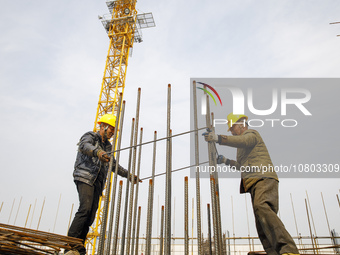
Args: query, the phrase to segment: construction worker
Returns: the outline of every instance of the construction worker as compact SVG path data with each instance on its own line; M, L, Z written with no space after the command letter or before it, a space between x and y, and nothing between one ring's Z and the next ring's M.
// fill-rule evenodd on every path
M277 215L278 209L278 178L276 173L273 169L273 165L266 146L260 135L256 130L248 129L247 116L243 115L235 115L232 113L227 116L228 122L228 129L232 134L232 136L218 135L211 131L203 134L207 142L215 142L219 144L237 148L237 160L231 160L220 154L217 158L217 164L225 164L241 171L241 176L240 193L250 192L258 235L265 250L268 255L300 254L293 240L280 219Z
M106 152L111 152L112 146L109 140L114 134L116 118L113 114L104 114L99 120L100 130L96 133L91 131L84 134L80 139L78 146L78 151L75 163L73 175L79 197L79 206L68 232L68 236L82 239L84 244L90 227L95 219L96 212L98 208L99 199L103 190L108 172L110 157ZM78 250L66 251L64 253L70 255L73 254L86 254L85 246ZM128 174L128 171L119 165L118 170L119 175L126 178ZM115 169L115 159L112 157L114 161L113 170Z

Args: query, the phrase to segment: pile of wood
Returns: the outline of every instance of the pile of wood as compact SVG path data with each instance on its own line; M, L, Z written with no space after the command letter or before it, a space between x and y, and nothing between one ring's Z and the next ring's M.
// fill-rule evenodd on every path
M76 249L83 246L81 239L74 238L40 231L8 225L0 223L0 254L30 254L34 255L51 254L58 254L63 249L71 250L72 249Z

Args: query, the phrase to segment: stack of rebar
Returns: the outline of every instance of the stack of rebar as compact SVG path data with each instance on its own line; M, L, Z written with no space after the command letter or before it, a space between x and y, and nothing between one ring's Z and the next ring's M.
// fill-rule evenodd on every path
M35 255L46 254L55 254L63 249L71 250L72 249L77 249L83 246L81 239L43 232L41 231L24 228L3 224L0 223L0 254L31 254Z

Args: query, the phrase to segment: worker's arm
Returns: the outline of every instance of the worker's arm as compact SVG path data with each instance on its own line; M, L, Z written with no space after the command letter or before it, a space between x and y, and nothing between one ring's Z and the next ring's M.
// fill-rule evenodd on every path
M96 146L95 145L96 142L95 137L92 133L93 132L87 132L81 137L79 142L78 145L78 150L82 153L89 156L94 157L92 156L97 156L98 147Z
M240 170L240 166L241 166L237 161L233 160L231 160L227 158L222 155L219 155L217 158L217 164L224 164L231 167L235 167L237 169L235 170Z
M243 135L235 136L218 135L218 143L221 145L226 145L231 147L240 148L248 148L253 147L255 146L257 142L256 135L253 133L250 132Z

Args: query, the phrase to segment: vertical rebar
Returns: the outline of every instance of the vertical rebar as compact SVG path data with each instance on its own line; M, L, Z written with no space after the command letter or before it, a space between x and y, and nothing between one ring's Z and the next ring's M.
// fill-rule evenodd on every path
M340 200L338 194L336 194L337 200L340 208Z
M156 145L157 135L157 131L155 131L154 134L153 154L152 165L152 177L149 182L149 195L148 200L147 219L146 238L146 250L145 254L150 255L151 251L151 247L152 227L153 209L154 189L154 181L155 173L156 153Z
M134 142L133 153L131 181L132 183L130 191L130 199L129 206L128 221L127 238L126 255L130 255L131 232L132 224L133 209L134 189L134 180L136 169L136 164L137 144L138 131L139 123L140 101L141 93L141 88L138 88L137 100L136 109L136 117L135 115L136 123L135 121Z
M233 198L231 195L231 199L232 215L232 220L233 236L233 240L234 254L236 254L236 248L235 235L234 220L234 211L233 202Z
M27 216L24 227L25 229L26 227L29 216L31 208L31 204L30 204Z
M112 252L108 254L112 254L116 255L117 251L118 233L119 227L119 223L121 208L122 189L123 185L123 181L120 181L119 183L119 187L117 201L116 219L115 223L114 234Z
M98 248L97 251L99 255L103 255L104 253L106 232L107 226L107 221L109 208L110 200L112 173L113 166L114 162L114 154L113 152L115 149L117 138L118 133L116 129L115 129L112 146L110 158L109 168L108 168L105 193L104 202L103 213L101 219L102 219L100 232ZM118 109L115 123L115 127L118 127L122 105L122 96L120 96L118 105L119 109ZM118 163L117 161L116 166Z
M14 198L11 209L8 221L7 223L9 224L12 213L15 201L15 198Z
M123 226L121 240L121 247L120 254L123 255L124 255L125 250L126 228L128 208L129 198L129 183L130 183L129 179L131 175L131 170L132 154L134 135L134 130L135 120L133 117L132 122L131 129L130 146L129 155L128 172L126 184L125 201L124 209L123 222L122 220Z
M321 191L321 196L324 210L327 223L328 228L329 232L331 238L332 236L332 235L330 227L327 213L325 205L323 195ZM333 244L334 242L334 238L332 238Z
M197 234L198 240L197 238L198 246L198 255L202 255L202 248L201 231L202 233L201 226L201 211L200 200L201 202L200 195L200 173L197 169L199 165L199 148L198 131L198 127L197 106L197 100L196 85L196 81L193 81L193 98L194 110L193 108L194 114L194 120L195 140L195 161L196 169L195 173L196 181L196 201L197 221Z
M208 225L208 233L209 249L209 255L212 255L212 242L211 233L212 235L211 230L211 223L210 208L210 204L207 204L207 209Z
M42 215L44 207L45 201L45 196L44 199L41 211L39 219L37 226L37 229L38 231L39 227Z
M189 241L188 224L188 176L185 176L184 183L184 222L185 220L184 229L185 247L185 255L188 255L189 253Z
M315 235L315 245L318 253L318 245L317 234L314 222L314 220L312 212L311 206L308 195L307 191L306 190L307 203L309 207L310 215L312 222Z
M293 213L295 224L297 235L300 247L301 250L302 247L302 241L299 237L299 234L297 222L295 212L293 201L291 192L290 195L291 201Z
M134 204L133 221L132 237L131 254L134 254L134 246L136 230L137 212L137 208L139 192L139 181L137 181L136 185L135 194ZM143 146L139 146L138 158L137 169L137 180L139 180L140 174L141 157L142 147ZM143 128L141 128L140 131L140 137L139 144L142 144L143 130Z
M4 202L2 202L1 205L0 209L0 213L1 213Z
M29 227L30 229L33 221L33 218L35 211L37 200L36 198L35 201L32 214L31 218L30 227Z
M110 214L109 221L109 227L107 237L107 244L104 250L104 254L108 255L109 253L110 255L111 244L111 240L113 229L114 220L115 202L116 194L118 179L118 172L120 157L120 149L121 145L123 128L125 109L125 107L126 103L124 99L120 108L120 112L116 119L116 121L117 127L119 122L119 127L117 131L116 129L115 135L116 135L114 140L112 141L116 141L117 136L118 136L116 148L117 148L116 159L114 175L114 180L112 185L111 198ZM110 166L111 177L112 179L113 165ZM119 97L122 98L122 95Z
M171 133L170 127L171 115L171 86L169 83L168 87L167 104L167 132L166 155L166 169L165 198L165 250L165 254L170 254L171 250L171 160L172 162L171 156L172 158L171 151L171 137L170 139Z
M246 211L247 219L248 233L249 249L251 252L252 250L250 236L250 232L249 219L248 210L247 201L247 197L245 192L245 203Z
M74 204L74 203L72 203L70 215L68 226L66 234L67 233L68 233L71 221L72 217L73 210Z
M138 255L139 243L139 237L140 227L141 211L141 206L139 206L138 209L138 217L137 224L136 239L135 255Z
M307 201L305 198L305 203L307 216L308 222L310 233L312 245L313 250L314 254L317 254L317 250L315 248L313 236L312 231L311 225L310 221L308 208Z
M20 208L22 200L22 197L21 197L18 208L14 222L13 226L14 224L15 226L17 218Z
M161 221L160 228L161 226L160 233L160 251L159 255L163 255L164 241L164 237L163 239L164 235L164 204L161 208Z
M56 231L55 230L55 228L57 220L59 210L61 198L61 193L60 196L57 209L55 220L53 230L52 232Z

